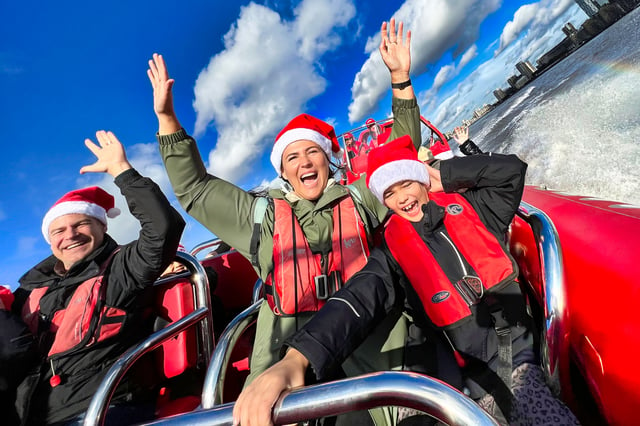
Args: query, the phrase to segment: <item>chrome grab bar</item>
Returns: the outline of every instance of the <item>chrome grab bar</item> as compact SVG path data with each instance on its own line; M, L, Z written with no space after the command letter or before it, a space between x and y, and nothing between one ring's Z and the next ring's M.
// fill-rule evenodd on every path
M208 311L206 308L198 308L177 321L154 333L140 344L131 348L121 356L108 371L94 395L84 418L83 426L103 425L109 403L118 385L133 363L145 354L161 345L163 342L172 338L190 326L206 318Z
M196 258L197 254L204 250L208 249L221 244L222 240L218 238L216 238L201 243L195 246L189 253Z
M262 300L258 300L249 307L236 316L228 325L222 334L209 364L203 387L202 400L201 405L203 409L209 409L222 402L222 393L224 382L224 377L232 350L241 334L252 322L256 320Z
M142 342L126 351L109 369L93 397L87 411L83 422L84 426L103 425L110 401L118 385L133 363L145 354L149 352L193 325L201 322L200 333L202 349L199 353L200 358L197 362L203 361L206 365L214 351L215 344L211 308L211 299L208 280L202 265L192 255L182 252L176 252L176 258L187 267L188 272L174 275L157 280L153 286L163 285L171 282L189 278L194 288L195 310L164 328L155 332Z
M542 281L544 325L542 346L541 351L542 358L541 362L548 384L557 397L562 391L558 368L560 363L560 349L562 345L563 333L566 329L564 313L566 309L566 298L562 252L558 233L550 217L541 210L527 203L522 201L517 214L530 225L540 253L540 264Z
M419 374L407 372L379 372L342 380L310 386L283 393L273 407L273 424L289 424L311 419L336 415L356 410L361 410L390 405L403 406L420 410L449 425L499 425L496 421L469 398L444 382ZM166 418L146 425L232 425L233 402L218 407L199 410Z

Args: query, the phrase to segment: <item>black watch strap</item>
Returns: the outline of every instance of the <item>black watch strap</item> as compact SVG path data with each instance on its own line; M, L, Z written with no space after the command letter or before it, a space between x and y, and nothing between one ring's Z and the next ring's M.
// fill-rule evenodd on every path
M399 83L392 83L391 86L394 89L399 89L401 90L412 85L410 78L409 80Z

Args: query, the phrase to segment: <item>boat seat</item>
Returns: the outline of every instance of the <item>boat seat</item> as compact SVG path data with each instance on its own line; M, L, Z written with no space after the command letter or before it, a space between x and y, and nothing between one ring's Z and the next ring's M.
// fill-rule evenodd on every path
M217 273L217 285L212 295L221 302L224 313L224 326L240 312L252 303L253 288L259 277L250 262L236 250L232 250L224 253L201 261L202 266L211 268Z
M367 167L367 155L361 155L352 159L351 160L352 172L357 175L359 175L363 173L366 173Z
M175 337L165 342L155 351L158 364L166 380L175 377L183 373L189 368L195 367L197 362L197 347L195 330L191 328L182 332ZM181 280L156 287L156 306L157 324L163 322L168 325L195 310L192 284L187 280Z

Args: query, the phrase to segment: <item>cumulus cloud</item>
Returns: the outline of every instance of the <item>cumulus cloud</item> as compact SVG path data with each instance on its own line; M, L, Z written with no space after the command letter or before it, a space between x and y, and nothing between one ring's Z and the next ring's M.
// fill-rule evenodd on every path
M405 23L405 27L412 30L412 74L418 75L426 70L429 64L437 62L444 53L451 50L454 57L459 56L473 45L478 37L479 27L486 16L498 9L501 4L501 0L460 0L453 2L445 0L407 0L392 16ZM352 102L349 106L349 119L352 123L362 119L373 111L380 101L388 93L389 75L377 49L380 41L380 36L377 32L366 42L365 53L371 54L356 76L352 88Z
M213 57L196 81L194 107L197 114L195 133L201 136L213 122L218 134L216 147L209 155L209 171L234 182L246 175L265 148L271 145L274 137L287 121L303 110L307 101L323 92L328 84L318 70L317 61L325 54L341 44L340 31L355 15L355 8L351 0L303 0L294 11L294 18L290 21L283 20L278 13L266 7L252 3L241 8L240 16L224 37L224 49Z
M495 52L496 56L507 46L512 42L517 39L522 31L527 28L531 21L535 19L540 5L537 3L522 6L515 12L513 20L506 24L500 37L500 43L498 48Z

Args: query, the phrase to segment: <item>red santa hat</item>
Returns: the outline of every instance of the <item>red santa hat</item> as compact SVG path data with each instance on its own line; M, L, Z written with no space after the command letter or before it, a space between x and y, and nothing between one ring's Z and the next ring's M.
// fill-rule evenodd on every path
M418 159L417 153L410 136L406 135L386 143L371 151L368 156L367 174L366 181L368 187L380 202L384 203L384 193L388 188L397 183L407 180L417 181L427 185L431 184L425 164Z
M281 174L281 167L282 155L288 145L296 141L305 140L313 141L319 145L329 158L333 155L339 158L341 150L333 126L319 119L307 114L300 114L288 123L277 136L272 151L270 159L277 173Z
M50 244L49 233L49 227L54 220L61 216L69 214L84 214L96 218L105 225L107 224L107 217L114 218L120 214L120 210L115 207L114 197L99 187L95 186L76 190L67 193L54 204L49 210L44 217L42 225L42 232L46 241Z
M431 152L434 158L438 160L445 160L455 157L447 141L435 141L430 147Z

